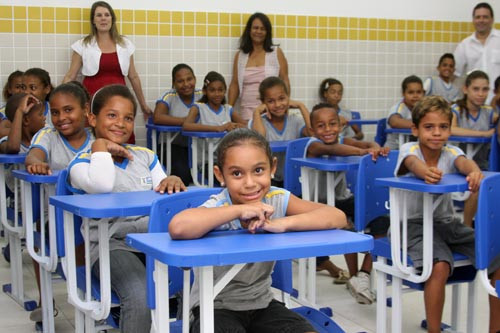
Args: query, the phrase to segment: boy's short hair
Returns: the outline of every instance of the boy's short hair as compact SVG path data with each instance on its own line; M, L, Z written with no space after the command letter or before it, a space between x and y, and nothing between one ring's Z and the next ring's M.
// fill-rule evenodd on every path
M418 128L420 121L427 113L432 112L439 111L448 118L450 125L452 121L452 112L448 102L444 98L440 96L424 96L421 100L417 102L412 112L412 121L414 125Z
M338 114L335 109L335 108L332 104L324 102L320 103L319 103L313 106L312 110L310 113L310 121L311 125L313 124L313 120L315 116L315 115L319 109L327 108L332 109L334 114L338 116Z
M489 10L492 18L494 18L494 16L493 9L489 3L485 2L480 2L482 3L478 3L473 9L473 13L472 14L473 18L477 9L484 8Z

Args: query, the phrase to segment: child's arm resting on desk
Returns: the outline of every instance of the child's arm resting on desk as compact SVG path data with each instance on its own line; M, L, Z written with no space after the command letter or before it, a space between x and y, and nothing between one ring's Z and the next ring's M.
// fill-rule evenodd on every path
M427 166L425 162L421 160L416 156L410 155L405 158L399 169L397 173L398 176L406 174L409 172L411 172L417 176L415 177L422 179L427 183L431 184L435 184L439 182L443 175L442 171L436 167L431 167Z
M233 220L238 219L244 223L247 221L264 221L270 217L274 210L272 206L259 202L258 203L225 206L208 208L202 207L184 210L173 217L169 225L169 234L174 239L195 239L201 237L220 226Z
M47 157L46 153L40 148L31 148L25 160L26 170L32 174L49 175L52 173L50 169L49 165L46 161Z
M412 124L413 124L412 121L413 120L405 119L399 114L393 114L389 116L388 124L389 124L391 128L411 128Z
M458 170L458 171L464 175L466 175L466 179L469 184L469 191L473 192L473 193L478 191L480 183L484 176L477 164L472 160L468 159L463 155L455 158L455 166Z
M373 148L370 142L361 142L356 140L344 138L344 144L339 143L331 144L325 144L322 142L314 142L309 145L307 153L307 157L318 157L323 155L342 156L360 156L368 154L372 154L372 159L376 160L379 155L387 156L389 149L387 148L380 148L378 144L374 143Z

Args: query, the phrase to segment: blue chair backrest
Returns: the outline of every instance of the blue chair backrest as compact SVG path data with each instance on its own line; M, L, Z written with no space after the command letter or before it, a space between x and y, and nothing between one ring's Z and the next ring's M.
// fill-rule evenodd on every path
M147 128L146 141L147 139L147 148L149 149L153 149L152 144L152 130L149 128ZM153 122L153 118L151 115L149 118L148 116L147 123L150 124L154 124ZM154 147L155 149L157 148L155 147Z
M479 199L475 222L475 230L476 236L475 240L476 260L476 268L483 269L487 268L489 264L496 256L500 254L500 243L498 240L500 233L500 206L498 203L498 198L500 195L500 173L484 178L481 184L479 192Z
M389 193L388 188L382 187L374 186L374 182L376 178L385 177L393 177L396 165L399 151L391 151L387 157L380 157L374 162L369 154L361 158L358 173L358 177L356 185L355 206L355 229L362 232L370 221L380 216L386 215L390 212L386 207L386 203L389 199Z
M294 158L302 158L304 154L305 147L310 138L299 138L301 139L292 140L288 145L286 151L285 161L284 180L284 188L292 193L297 196L301 196L302 193L301 184L299 180L301 174L300 167L290 159Z
M148 233L168 232L168 226L170 221L176 214L185 209L198 207L212 195L220 192L222 188L190 188L188 191L171 195L165 195L154 201L151 208ZM154 260L147 256L146 261L147 295L148 306L153 310L155 307L155 286L153 277L154 267ZM183 273L181 269L174 267L169 267L169 294L172 295L182 290L183 284Z
M499 172L500 170L500 146L498 140L498 133L494 132L496 133L491 137L490 151L489 158L489 171Z
M357 120L361 119L361 115L360 112L356 111L351 111L352 118L353 120ZM360 125L357 126L361 129L363 127Z
M386 136L387 136L385 132L386 128L386 118L382 118L378 120L377 125L376 134L374 140L376 142L382 147L385 144L386 140Z
M60 207L55 209L56 229L57 251L59 257L64 257L65 255L64 228L63 211ZM56 195L70 195L73 193L66 187L66 181L68 172L67 169L62 169L59 174L58 179L56 186ZM75 226L75 246L82 244L84 242L83 237L80 231L80 227L82 223L81 217L77 216L74 216Z

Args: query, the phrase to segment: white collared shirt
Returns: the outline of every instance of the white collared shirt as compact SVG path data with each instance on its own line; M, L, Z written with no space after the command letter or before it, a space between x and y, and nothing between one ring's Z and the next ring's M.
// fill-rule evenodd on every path
M484 44L481 43L477 38L475 33L463 40L457 47L454 53L456 68L456 72L457 76L461 76L473 70L482 70L488 74L490 83L490 90L487 102L487 105L493 96L494 82L497 77L500 76L500 30L492 29Z

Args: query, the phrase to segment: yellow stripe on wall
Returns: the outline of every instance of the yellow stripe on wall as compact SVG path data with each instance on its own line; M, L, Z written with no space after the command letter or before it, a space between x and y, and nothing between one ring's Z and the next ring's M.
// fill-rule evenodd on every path
M458 42L472 33L473 29L471 22L461 22L418 20L407 20L376 18L331 17L319 16L282 15L269 15L273 28L273 35L277 38L359 40L437 42ZM166 11L118 9L116 11L119 31L125 35L206 37L239 37L250 14L244 13L183 12L175 11ZM0 33L48 33L84 35L89 33L90 8L37 7L15 6L0 6ZM495 26L500 29L500 23Z

